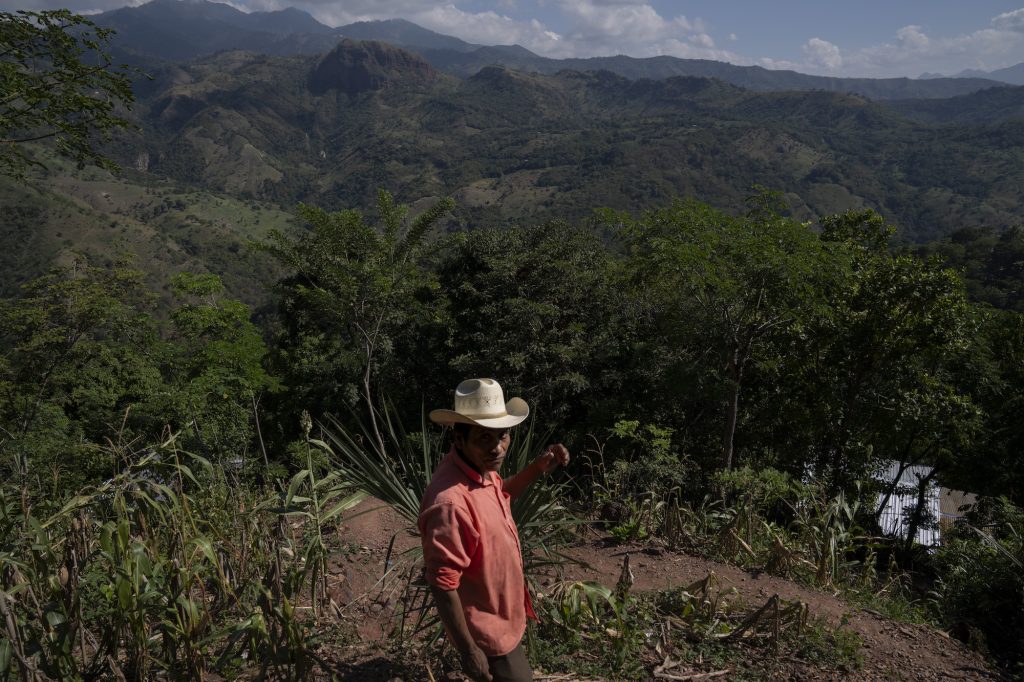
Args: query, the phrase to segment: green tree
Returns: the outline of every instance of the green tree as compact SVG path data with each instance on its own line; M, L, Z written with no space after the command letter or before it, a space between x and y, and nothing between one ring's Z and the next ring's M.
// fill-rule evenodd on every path
M619 262L591 229L557 222L507 229L493 228L455 234L443 242L438 269L440 283L451 307L452 325L443 354L448 357L445 390L467 376L497 376L508 390L529 395L539 414L552 423L570 422L579 428L598 411L613 419L618 409L625 409L622 394L630 361L629 349L636 339L635 309L619 283Z
M172 404L165 408L168 416L178 426L188 425L202 452L222 457L237 456L249 450L258 437L258 404L264 392L277 390L278 382L266 372L262 364L268 351L259 331L251 321L248 307L237 301L223 298L224 288L218 276L183 273L172 279L172 289L182 302L172 312L165 359L170 389L167 394ZM263 450L264 465L268 458Z
M210 275L179 274L171 285L181 301L164 325L158 325L147 311L153 297L142 285L142 273L123 264L105 268L76 264L72 269L59 269L26 284L22 296L0 302L0 466L17 477L50 477L56 490L106 477L124 463L107 461L102 446L108 439L126 442L155 440L166 428L183 433L185 445L219 457L236 456L254 448L256 404L262 393L276 389L277 384L260 365L267 349L244 304L224 299L220 279Z
M1024 422L1021 418L1024 409L1024 314L1007 311L990 311L985 317L970 353L960 371L962 382L983 411L983 425L970 450L964 452L955 471L955 484L962 489L990 496L1005 495L1018 505L1024 504Z
M287 370L287 380L295 407L319 413L361 400L366 406L379 449L385 451L377 423L377 382L381 376L394 376L405 363L396 354L396 339L409 337L416 326L437 320L437 280L421 263L428 232L450 212L455 202L444 198L410 221L407 206L396 205L391 195L383 190L378 193L378 226L367 224L359 211L351 210L329 213L316 207L300 206L299 215L309 225L309 231L292 236L276 230L259 247L276 257L292 273L277 284L284 330L278 344L278 360Z
M29 142L51 139L60 153L81 164L89 162L108 168L117 167L96 148L96 138L109 139L113 131L127 127L129 123L122 113L122 107L130 107L133 97L126 66L114 67L110 56L105 50L111 31L65 9L37 11L0 12L0 83L4 84L0 97L0 172L20 177L29 165L36 164L24 145Z
M824 302L818 283L828 263L817 237L805 226L784 216L777 196L766 192L751 198L749 212L734 218L695 201L681 202L628 223L626 231L642 287L656 299L674 342L689 349L680 356L682 362L693 363L723 404L719 466L729 470L734 464L735 437L740 411L740 397L752 368L766 369L780 359L774 349L777 341L800 327Z
M1001 232L991 228L965 228L958 230L945 239L918 247L913 250L924 258L935 253L942 257L947 265L962 270L968 294L973 301L984 302L1000 309L1024 312L1024 229L1016 226Z
M975 436L980 425L978 408L964 389L957 367L970 350L978 322L966 299L960 276L937 261L890 253L887 242L894 229L872 211L850 212L822 219L822 238L835 262L845 266L833 270L827 289L829 301L792 342L788 353L794 360L781 390L785 412L774 417L789 420L784 448L801 456L831 488L851 490L855 482L866 479L881 459L934 466L933 478L947 474Z
M19 477L64 474L64 485L73 485L94 476L109 474L112 463L92 459L97 452L88 446L120 432L128 440L145 432L147 421L132 407L149 402L162 388L160 373L152 355L156 330L150 316L139 310L146 303L139 272L122 265L112 268L100 268L77 264L71 269L58 269L25 285L21 297L0 302L0 459L8 472Z

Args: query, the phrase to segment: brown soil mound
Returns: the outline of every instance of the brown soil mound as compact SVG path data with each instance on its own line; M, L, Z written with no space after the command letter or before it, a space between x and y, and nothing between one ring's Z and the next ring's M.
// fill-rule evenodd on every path
M945 633L930 627L893 621L845 602L835 594L806 587L784 579L677 552L640 545L611 545L602 537L575 546L567 553L581 564L566 566L566 577L614 585L619 576L624 555L630 554L635 591L659 590L688 585L714 571L724 589L735 588L741 598L752 604L762 604L775 593L784 600L800 600L808 605L810 616L855 631L863 641L863 667L847 678L879 680L988 680L996 678L984 659ZM356 619L363 643L372 646L386 639L388 602L393 598L388 581L382 581L386 558L393 562L401 552L418 544L418 539L408 533L403 518L376 500L367 500L347 515L339 531L351 550L331 563L338 587L331 593L344 612ZM840 679L842 674L832 671L823 677L822 671L792 658L782 679ZM375 659L353 670L354 679L391 679L402 674L396 670L384 671L384 661ZM407 670L402 680L429 679L425 669L421 677ZM558 676L561 681L574 678ZM728 676L714 678L727 681Z

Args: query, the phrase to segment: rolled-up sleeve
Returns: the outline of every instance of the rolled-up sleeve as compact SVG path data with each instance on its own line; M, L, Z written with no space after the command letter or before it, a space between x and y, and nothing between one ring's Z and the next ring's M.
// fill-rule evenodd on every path
M418 521L422 544L427 583L443 590L453 590L459 587L463 572L469 566L478 546L480 534L474 527L471 516L456 503L445 501L433 505L421 512Z

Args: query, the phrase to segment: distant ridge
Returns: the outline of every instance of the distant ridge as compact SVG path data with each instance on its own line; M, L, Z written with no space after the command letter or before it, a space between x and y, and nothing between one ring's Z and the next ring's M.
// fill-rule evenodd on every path
M117 50L170 61L187 61L223 50L238 49L277 55L326 52L333 48L339 39L331 28L319 23L305 12L295 9L266 12L244 13L228 5L204 0L153 0L137 7L125 7L100 14L93 18L96 23L117 30L111 45Z
M995 80L1001 84L1020 85L1024 85L1024 63L1020 63L1009 67L988 71L977 69L966 69L959 72L953 77L962 79L966 78ZM931 73L926 72L921 74L920 79L924 79L947 78L943 74Z
M877 100L949 98L1000 85L999 81L980 78L876 79L820 77L789 71L775 71L756 66L741 66L709 60L682 59L666 56L639 58L623 56L576 59L553 59L541 57L520 46L479 46L423 28L405 20L361 22L335 28L328 27L301 10L292 8L273 12L244 13L225 4L201 0L156 0L137 7L127 7L96 15L97 23L117 29L113 45L120 51L145 57L181 62L225 50L238 49L273 55L319 54L331 51L342 37L360 40L377 40L417 52L436 69L466 78L491 65L551 75L566 69L580 71L609 71L630 79L661 79L677 76L714 78L754 91L803 91L818 90L853 93Z
M145 172L182 183L286 205L308 202L328 208L363 207L381 186L400 196L452 196L458 203L460 224L468 227L514 221L585 218L595 205L627 210L662 204L678 196L703 198L722 206L739 205L754 184L780 189L801 221L850 209L875 208L897 224L906 239L925 239L969 226L1018 224L1024 203L1020 190L1024 171L1014 150L1024 147L1023 88L1004 87L954 99L876 102L857 94L823 91L756 92L710 78L631 79L606 71L563 70L554 76L490 65L464 80L441 72L407 50L369 41L348 41L321 58L271 57L227 50L192 62L162 66L134 109L144 134L121 161L126 166L145 158Z
M988 72L973 70L962 72L957 77L971 76L989 78L1015 85L1024 85L1024 63L1020 63L1012 66Z
M1007 85L975 92L970 95L938 100L896 100L885 103L888 107L902 115L928 124L990 125L1016 121L1024 121L1024 87Z
M983 79L941 78L922 80L906 78L873 79L811 76L793 71L770 70L757 66L740 66L712 60L682 59L666 56L639 58L624 56L566 59L549 59L534 54L518 46L481 47L472 53L442 50L428 50L423 52L425 58L437 68L462 76L470 75L486 65L493 64L545 74L554 74L564 69L583 71L607 70L632 79L644 78L659 79L674 76L716 78L737 86L756 91L798 91L819 90L857 94L873 99L943 98L967 94L1002 83Z

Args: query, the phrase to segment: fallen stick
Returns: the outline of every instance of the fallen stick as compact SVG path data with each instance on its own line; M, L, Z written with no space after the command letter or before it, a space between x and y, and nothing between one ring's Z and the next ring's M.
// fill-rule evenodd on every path
M700 680L704 680L722 676L731 673L731 668L717 671L705 673L697 673L686 675L676 675L669 673L661 673L655 674L655 678L677 681L683 681L694 682Z
M656 676L670 669L675 668L682 664L683 660L677 661L673 661L670 656L666 656L665 660L659 665L654 668L653 673Z
M751 614L736 628L731 632L715 637L729 642L730 641L742 637L743 633L756 624L770 609L777 608L779 598L776 593L761 607Z

